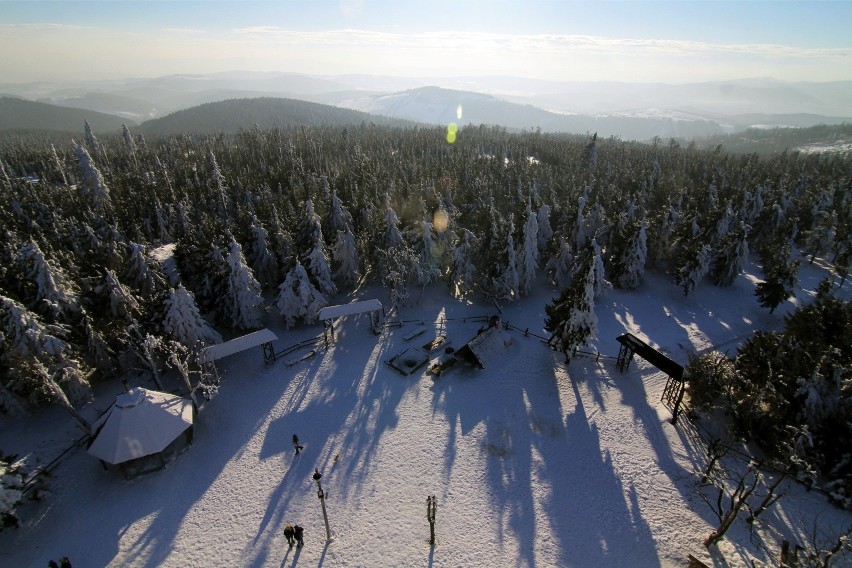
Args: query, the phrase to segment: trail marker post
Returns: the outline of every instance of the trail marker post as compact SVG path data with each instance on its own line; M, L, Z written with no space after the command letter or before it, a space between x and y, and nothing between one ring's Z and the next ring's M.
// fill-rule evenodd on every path
M331 540L331 536L328 518L325 503L325 494L321 486L320 480L322 476L316 467L312 478L316 481L318 489L317 491L317 495L321 503L322 510L326 531L327 536L327 540Z
M427 497L427 518L429 522L430 526L430 545L434 545L435 541L435 527L436 505L436 499L434 495Z

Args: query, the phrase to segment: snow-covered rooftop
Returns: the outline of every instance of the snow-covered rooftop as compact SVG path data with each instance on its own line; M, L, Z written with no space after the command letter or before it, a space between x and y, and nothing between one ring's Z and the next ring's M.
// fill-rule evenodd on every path
M325 307L320 310L317 318L322 321L339 317L373 311L382 310L383 306L378 299L371 299L369 300L359 301L346 304Z
M268 329L264 329L218 344L206 347L202 352L201 357L203 362L211 362L228 356L278 339L276 334Z

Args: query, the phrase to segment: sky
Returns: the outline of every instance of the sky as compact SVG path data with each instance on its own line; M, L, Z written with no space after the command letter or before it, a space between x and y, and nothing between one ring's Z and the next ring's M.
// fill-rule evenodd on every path
M764 77L793 81L852 81L852 1L815 2L763 1L648 1L482 0L428 1L387 0L169 1L0 1L0 82L93 80L236 71L296 72L315 75L366 74L412 77L457 77L499 75L566 81L689 82Z

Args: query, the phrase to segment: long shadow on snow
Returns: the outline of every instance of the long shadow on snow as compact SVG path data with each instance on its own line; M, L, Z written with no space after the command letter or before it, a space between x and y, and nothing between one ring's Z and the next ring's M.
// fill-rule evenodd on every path
M293 499L303 499L306 485L316 467L323 473L323 484L326 489L333 487L335 501L359 490L368 476L371 459L384 431L397 425L399 417L395 411L405 391L417 384L414 380L402 378L386 368L384 361L397 351L399 340L391 335L376 337L366 331L366 327L355 322L351 327L339 329L335 345L324 356L323 365L337 365L339 360L345 362L346 369L335 369L317 365L312 372L303 374L286 406L291 411L270 422L261 453L263 459L279 454L288 455L293 453L291 434L301 432L300 437L307 447L301 456L293 460L270 499L254 540L269 544L284 523L284 515ZM256 559L252 566L263 566L263 558L251 553ZM341 467L334 458L338 455L342 456Z
M518 371L512 374L503 369L498 377L488 377L488 370L461 369L434 386L433 412L446 412L451 428L445 452L445 483L449 484L457 445L461 437L468 436L480 424L484 424L485 434L481 449L488 463L487 478L500 519L499 543L505 542L504 530L510 526L519 544L520 565L537 566L535 546L537 531L535 511L537 496L543 494L535 484L549 484L551 499L539 505L547 512L559 543L559 566L607 565L617 558L630 557L646 560L640 565L651 566L658 564L653 538L647 525L626 501L625 494L606 451L601 450L596 427L590 424L581 400L575 389L576 409L567 416L564 428L559 392L554 373L535 373L523 367L528 357L549 359L544 364L552 369L551 358L559 356L530 340L514 336L516 353L504 356L496 363L505 366L519 363ZM565 452L573 456L572 464L566 468Z
M619 559L630 558L634 566L660 566L655 542L649 526L641 515L632 485L626 490L614 467L609 450L601 446L600 434L592 416L607 411L594 401L604 399L599 390L600 377L586 378L582 366L569 367L570 394L563 379L554 372L543 376L539 380L552 382L552 389L529 390L530 394L541 391L541 398L530 398L530 406L539 415L545 407L549 415L558 414L560 420L564 411L564 435L550 439L538 437L539 454L545 457L541 477L550 483L552 498L543 507L549 516L555 538L559 540L560 564L566 566L598 566L613 565ZM590 414L577 386L578 381L586 383L593 396ZM574 408L567 411L560 404L559 390L565 400L573 399Z

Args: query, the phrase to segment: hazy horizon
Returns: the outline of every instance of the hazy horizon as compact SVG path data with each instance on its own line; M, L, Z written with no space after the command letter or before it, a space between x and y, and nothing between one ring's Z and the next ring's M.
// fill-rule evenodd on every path
M784 81L852 81L852 2L604 2L436 1L427 5L406 2L345 0L341 1L226 2L121 2L4 2L0 16L0 72L5 83L102 80L247 71L293 73L326 76L353 74L405 77L515 76L520 78L559 81L597 81L683 83L766 77Z

